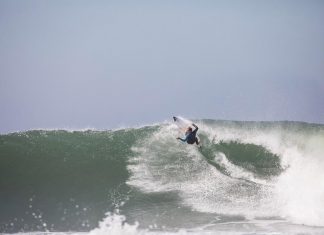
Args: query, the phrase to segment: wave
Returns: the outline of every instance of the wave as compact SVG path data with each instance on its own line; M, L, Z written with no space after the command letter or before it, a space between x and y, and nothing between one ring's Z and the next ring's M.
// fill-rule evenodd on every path
M203 144L202 149L179 142L175 139L179 134L177 127L170 122L157 125L108 131L89 130L79 131L51 130L35 130L0 135L0 200L2 207L0 214L0 230L4 232L49 230L70 231L87 231L96 227L107 211L113 211L124 203L124 213L129 208L147 208L150 202L138 198L151 198L158 193L175 193L177 197L177 204L187 206L198 212L224 215L239 216L250 219L257 218L278 218L304 225L324 226L324 188L323 179L324 125L290 122L239 122L204 120L198 120L199 136Z

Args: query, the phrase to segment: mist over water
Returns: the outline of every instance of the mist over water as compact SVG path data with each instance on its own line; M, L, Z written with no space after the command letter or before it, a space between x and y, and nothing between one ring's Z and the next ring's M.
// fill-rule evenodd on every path
M175 138L182 134L174 123L163 123L158 125L109 131L94 131L36 130L0 135L0 204L0 231L6 233L48 231L66 233L70 231L95 234L139 234L180 233L207 234L215 232L226 234L244 234L250 232L257 234L267 234L273 232L280 234L296 234L301 231L307 234L320 234L324 232L324 185L323 181L324 125L290 122L239 122L204 120L199 120L195 123L199 126L198 134L203 146L201 149L178 142Z

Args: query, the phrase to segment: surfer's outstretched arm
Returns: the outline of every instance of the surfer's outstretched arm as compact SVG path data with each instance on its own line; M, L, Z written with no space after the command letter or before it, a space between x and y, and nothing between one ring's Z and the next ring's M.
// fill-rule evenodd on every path
M187 137L184 139L183 139L179 137L177 137L177 139L183 141L183 142L187 142L188 137Z
M196 127L195 128L194 132L196 132L198 130L198 126L193 123L192 122L192 126Z

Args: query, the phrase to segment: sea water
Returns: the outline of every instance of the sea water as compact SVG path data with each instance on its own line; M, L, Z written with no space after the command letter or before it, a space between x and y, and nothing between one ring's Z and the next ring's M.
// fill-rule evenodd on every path
M43 234L239 234L324 234L324 125L295 122L237 122L231 121L197 120L198 131L203 147L199 148L179 142L176 137L182 134L173 123L163 123L144 127L113 130L34 130L4 134L0 135L0 233Z

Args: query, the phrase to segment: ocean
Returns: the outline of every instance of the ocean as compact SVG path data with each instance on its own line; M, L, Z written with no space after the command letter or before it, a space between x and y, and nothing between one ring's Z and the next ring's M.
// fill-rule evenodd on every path
M111 234L253 234L324 234L324 125L289 121L277 122L258 122L203 120L195 120L199 128L198 134L203 146L202 148L182 143L175 138L182 134L172 122L168 122L140 127L114 130L31 130L0 135L0 234L88 234L92 235Z

